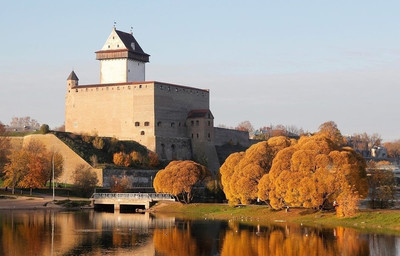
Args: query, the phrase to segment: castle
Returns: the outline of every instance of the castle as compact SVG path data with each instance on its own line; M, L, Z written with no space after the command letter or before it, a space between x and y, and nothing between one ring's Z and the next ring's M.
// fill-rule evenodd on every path
M215 172L219 169L219 164L215 146L230 142L243 145L248 144L248 133L214 127L214 118L210 108L210 90L154 81L145 81L145 65L149 60L150 55L144 52L132 33L125 33L114 28L101 50L96 52L96 59L100 61L100 84L79 85L77 76L73 70L67 79L67 86L65 106L65 128L66 132L94 134L106 137L115 137L121 140L135 140L158 154L161 160L180 160L193 159L206 165Z

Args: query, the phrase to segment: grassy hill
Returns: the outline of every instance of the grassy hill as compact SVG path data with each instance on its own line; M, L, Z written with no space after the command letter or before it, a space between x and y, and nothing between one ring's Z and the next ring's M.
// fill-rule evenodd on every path
M115 138L84 135L79 135L71 133L54 131L50 133L52 133L56 136L72 149L76 153L86 161L91 163L91 157L96 155L98 163L107 164L113 164L113 154L118 152L122 152L129 153L133 151L137 151L143 155L147 155L147 148L144 146L134 141L120 141Z

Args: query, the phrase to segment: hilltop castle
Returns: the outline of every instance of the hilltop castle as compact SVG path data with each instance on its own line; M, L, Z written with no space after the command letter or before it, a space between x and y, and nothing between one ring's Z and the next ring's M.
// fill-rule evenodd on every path
M248 145L248 133L214 127L214 118L209 108L210 90L154 81L145 81L145 65L149 60L150 55L145 53L132 34L119 31L114 28L101 50L96 52L96 59L100 61L100 84L79 85L77 76L73 70L67 79L67 88L65 106L65 128L66 132L95 134L106 137L115 137L121 140L133 140L142 144L159 155L160 159L171 160L194 159L202 163L206 163L210 169L217 172L219 165L215 145L221 145L229 142L244 145Z

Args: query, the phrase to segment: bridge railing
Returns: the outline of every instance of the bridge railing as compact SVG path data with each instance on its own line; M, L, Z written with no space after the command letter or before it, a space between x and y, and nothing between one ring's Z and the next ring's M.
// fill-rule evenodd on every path
M170 194L162 193L94 193L91 197L91 198L96 199L146 199L155 201L162 200L175 200L174 196Z

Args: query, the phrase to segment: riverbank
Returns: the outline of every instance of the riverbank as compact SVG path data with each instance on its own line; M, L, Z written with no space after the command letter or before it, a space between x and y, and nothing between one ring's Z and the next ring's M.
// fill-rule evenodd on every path
M334 212L322 212L296 208L292 209L288 212L284 211L276 211L271 209L264 205L253 205L232 207L226 204L191 204L187 205L179 203L167 203L163 202L157 204L150 210L157 214L172 214L175 216L210 219L235 220L243 223L258 224L282 223L287 222L314 226L319 225L330 227L342 226L355 228L367 232L389 233L400 235L400 210L365 210L361 211L355 216L347 218L337 218Z
M68 209L85 207L91 203L88 199L77 198L72 200L68 198L62 197L56 197L54 202L52 197L48 196L39 197L37 196L27 196L5 195L0 195L0 210L34 210L57 209L63 209L68 208Z

